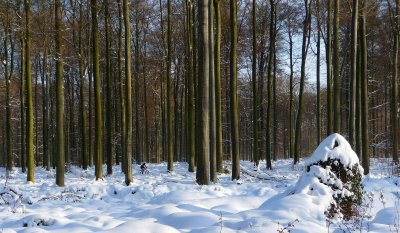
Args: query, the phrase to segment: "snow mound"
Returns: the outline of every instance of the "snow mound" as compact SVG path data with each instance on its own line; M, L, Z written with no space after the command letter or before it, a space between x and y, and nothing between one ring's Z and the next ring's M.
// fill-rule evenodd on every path
M354 165L359 164L359 160L357 155L352 149L350 145L344 137L339 134L335 133L323 140L317 148L309 159L305 162L305 166L309 166L316 163L320 161L324 162L329 159L334 160L338 160L343 166L351 169ZM360 165L358 169L362 169ZM363 170L361 170L362 174Z
M324 140L318 147L310 158L305 162L306 170L301 176L296 184L284 192L270 199L260 206L261 209L267 209L277 211L283 211L282 207L288 207L299 216L307 216L316 219L325 219L326 217L332 219L343 219L347 220L356 215L353 211L353 206L361 204L362 194L362 168L359 164L358 158L347 141L340 134L333 134Z

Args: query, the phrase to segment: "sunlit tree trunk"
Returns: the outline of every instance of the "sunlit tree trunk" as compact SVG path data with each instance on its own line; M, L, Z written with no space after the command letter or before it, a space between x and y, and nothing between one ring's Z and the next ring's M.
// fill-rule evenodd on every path
M223 155L222 132L222 121L221 98L221 11L220 6L221 0L213 0L214 5L215 17L215 37L214 58L215 66L214 64L215 71L214 76L215 74L215 84L216 118L216 154L217 168L217 172L222 173L223 171Z
M196 182L201 185L209 185L210 169L210 157L209 116L210 107L209 96L209 58L209 45L208 47L209 39L209 0L198 0L197 6L198 10L198 62L198 97L197 101L198 127L198 137L196 143L197 165Z
M33 109L32 92L31 59L31 49L30 26L30 0L24 0L25 12L25 36L26 40L25 45L25 75L27 91L26 129L26 141L27 149L26 153L28 172L27 177L27 181L33 182L35 181L34 172L34 156L33 133Z
M124 155L125 159L125 169L126 167L125 176L125 184L128 185L133 181L132 170L132 109L132 105L131 82L131 55L130 24L129 13L128 0L123 0L123 12L125 32L125 78L126 76L125 85L125 107L126 115L125 113L126 132L125 141L126 139L125 146L125 150L126 154Z

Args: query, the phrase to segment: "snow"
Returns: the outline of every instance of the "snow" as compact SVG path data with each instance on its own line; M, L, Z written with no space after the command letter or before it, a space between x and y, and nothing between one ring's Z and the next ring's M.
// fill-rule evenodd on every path
M291 232L329 232L324 212L330 203L332 191L320 182L315 175L322 176L325 171L313 166L305 173L305 168L314 158L307 161L293 166L292 160L280 160L273 163L274 171L265 171L265 161L261 163L259 171L253 171L253 163L242 161L242 182L232 181L229 174L220 174L218 183L207 186L200 186L195 183L195 174L187 171L188 163L174 163L174 172L170 173L166 172L167 164L148 164L149 174L139 174L139 165L134 165L134 183L130 186L124 185L124 176L118 166L113 167L114 173L101 181L95 181L94 168L84 171L76 167L71 167L65 176L66 187L56 187L54 171L47 171L39 167L35 169L36 183L26 183L26 174L21 173L20 169L14 169L5 183L5 169L0 167L0 193L11 189L23 196L10 196L10 205L4 205L0 197L0 229L4 232L57 232L61 233L82 232L227 232L276 232L292 223ZM365 189L372 201L365 212L372 217L362 220L363 232L395 232L400 210L400 178L391 176L389 170L382 170L382 165L387 163L383 160L372 159L371 175L362 178ZM340 157L339 150L348 152L348 145L337 134L325 140L318 150L326 154L320 158L335 156L353 166L358 160L352 157L348 158ZM331 233L345 228L340 222L329 225ZM338 140L339 146L330 153L327 149L332 148L332 140Z
M334 133L322 141L310 158L306 161L305 165L307 166L315 163L319 161L327 161L329 158L333 160L338 159L343 165L343 166L347 167L351 169L354 165L359 164L359 160L357 155L352 149L350 145L344 137L339 134Z

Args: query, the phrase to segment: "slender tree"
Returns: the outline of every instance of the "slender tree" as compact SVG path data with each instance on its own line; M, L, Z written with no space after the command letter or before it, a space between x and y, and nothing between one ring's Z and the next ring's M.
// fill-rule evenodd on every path
M10 35L9 35L11 31L10 26L9 10L7 9L6 17L4 43L4 69L4 74L6 82L6 156L7 164L6 168L7 172L11 171L13 167L12 142L12 137L11 116L11 104L10 91L12 71L11 71L9 75L9 53L8 55L9 48L8 39ZM13 63L13 60L11 60L11 63Z
M195 103L194 88L193 57L194 56L193 49L193 35L192 31L194 26L192 14L193 3L191 0L187 0L187 4L188 36L187 34L188 42L188 79L187 86L188 91L187 95L188 101L187 112L188 124L187 129L188 145L187 145L189 160L189 172L195 172L195 155L196 151L195 144Z
M270 31L269 29L270 36L270 40L268 60L268 67L267 90L268 95L267 102L267 106L266 129L266 157L267 169L272 169L271 156L271 136L272 132L271 127L272 112L273 102L272 97L273 99L273 89L272 82L273 82L272 78L273 72L272 74L273 68L273 61L275 50L275 21L274 23L275 17L275 0L270 0Z
M334 120L333 125L333 131L337 133L341 132L340 131L340 121L341 117L340 110L340 99L341 95L340 86L341 84L339 66L339 31L340 27L339 22L339 10L340 0L335 0L334 3L334 24L333 37L334 35L333 44L333 89L334 87L333 100L334 104L333 105L333 116Z
M302 115L303 109L303 103L305 80L305 72L306 66L305 68L306 63L307 55L310 42L310 35L311 13L311 1L305 0L305 13L306 11L305 19L303 23L303 33L302 38L301 73L300 81L299 96L299 100L297 116L295 134L295 139L294 164L298 163L300 156L301 152L300 148L301 140Z
M369 174L369 166L370 162L369 157L369 126L368 122L369 118L369 109L368 111L369 106L368 85L367 60L367 53L366 30L366 12L367 14L366 4L367 0L363 0L362 17L360 21L360 25L361 31L360 30L361 42L361 73L362 81L361 85L362 115L362 157L362 165L364 169L364 174Z
M123 32L122 11L122 7L121 0L118 0L118 26L119 24L118 31L118 77L119 85L120 107L120 135L121 151L122 159L121 157L121 162L122 172L126 172L125 164L126 164L126 142L125 138L126 136L126 119L125 114L126 116L125 105L125 100L123 76L123 66L122 68L123 50L122 46L123 40Z
M83 4L81 1L79 10L80 14L79 21L79 65L80 87L80 107L81 141L81 151L82 167L85 171L88 167L88 153L87 132L87 123L85 103L86 103L85 84L85 79L84 56L84 52L82 38L83 40L82 30L83 32Z
M131 76L131 55L130 24L129 13L128 0L123 0L123 12L125 32L125 78L126 76L125 85L125 121L126 125L125 134L126 132L125 141L126 139L125 146L124 154L125 162L125 184L128 185L133 181L132 170L132 139L133 141L132 134L132 109Z
M208 35L209 53L209 98L210 102L209 107L210 117L209 115L210 121L209 125L210 131L210 140L209 144L210 148L210 180L215 183L217 182L216 146L216 100L215 95L216 93L215 86L214 51L214 36L213 23L214 19L213 14L214 16L213 5L213 0L209 0L208 13L208 23L209 31Z
M210 176L210 155L209 116L210 109L209 94L209 71L210 73L209 64L210 66L209 59L210 59L209 52L210 47L208 46L209 38L209 0L198 0L197 6L198 12L198 41L199 45L198 56L198 95L197 104L198 108L196 109L198 117L198 135L196 143L197 165L196 180L199 185L208 185Z
M253 0L252 11L252 80L253 102L253 123L252 121L253 127L253 158L255 166L256 167L258 168L259 164L259 160L258 139L258 110L257 112L258 107L257 94L257 37L256 30L257 32L256 25L256 0Z
M173 105L173 86L171 74L172 54L172 27L171 16L172 12L171 7L171 0L168 0L167 3L167 56L167 110L168 108L167 115L167 135L168 149L167 147L168 153L168 171L172 172L174 170L173 165L173 146L174 142L173 137L173 120L172 115L174 106Z
M110 175L113 173L112 167L113 163L113 152L114 148L113 139L113 121L112 96L112 89L113 91L111 76L111 59L110 36L110 22L109 5L108 0L105 0L104 3L105 14L104 18L105 28L105 32L106 54L106 93L107 97L106 106L106 132L107 130L106 137L106 147L107 169L107 174Z
M100 63L98 39L98 25L97 4L97 0L91 0L92 25L92 41L93 49L92 47L93 61L94 87L95 111L95 151L94 155L95 159L95 172L96 180L103 179L102 168L102 121L101 96L100 87L101 83L100 78Z
M56 33L55 37L56 47L56 106L57 104L56 113L56 123L57 127L56 132L56 142L57 151L56 159L57 157L56 176L56 184L59 186L64 186L65 161L64 130L64 88L63 71L62 48L62 36L61 32L62 16L62 6L60 0L55 0L55 25Z
M333 92L332 87L332 38L332 0L328 0L327 3L327 38L325 46L326 50L327 72L327 135L330 135L333 131L333 109L332 96Z
M316 0L316 5L317 35L317 65L316 63L317 69L317 75L316 73L317 79L317 144L321 143L322 137L322 128L321 109L321 98L320 77L321 71L320 73L321 59L321 45L320 47L321 41L321 29L320 8L320 4L319 0Z
M237 180L240 179L240 173L239 140L239 127L238 120L239 122L238 105L238 89L237 66L238 29L237 18L237 1L233 0L230 3L230 52L230 99L231 135L232 157L232 180L235 179Z
M221 0L213 0L214 5L215 17L215 41L214 54L215 52L214 58L215 66L214 64L215 71L214 76L215 74L215 92L216 122L216 154L217 168L217 172L222 173L223 171L223 156L222 133L222 122L221 99L221 11L220 6Z
M357 65L357 43L358 35L357 37L358 29L358 0L353 0L352 10L351 43L351 69L350 92L350 103L349 126L349 141L354 148L355 144L356 119L356 99Z
M397 164L399 163L398 148L399 141L398 136L399 135L398 130L398 116L397 118L398 110L398 65L399 36L400 18L400 0L396 0L396 13L394 26L393 33L393 72L392 76L391 101L391 108L392 130L392 155L394 163Z
M31 32L30 25L30 0L24 0L25 12L25 71L25 75L27 91L27 105L26 128L26 139L27 149L26 153L27 161L28 172L27 177L27 181L34 182L34 156L33 133L33 107L32 92L31 59L31 39L30 30Z

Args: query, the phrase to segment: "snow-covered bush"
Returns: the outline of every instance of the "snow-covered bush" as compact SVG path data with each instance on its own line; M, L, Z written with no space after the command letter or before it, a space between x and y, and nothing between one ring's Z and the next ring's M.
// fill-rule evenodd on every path
M330 204L325 213L328 218L339 218L347 221L358 215L356 207L362 204L362 192L363 186L361 182L362 179L363 169L360 165L357 155L351 148L350 144L339 134L332 134L323 141L321 143L310 158L305 164L306 168L306 175L317 178L324 188L332 197Z

